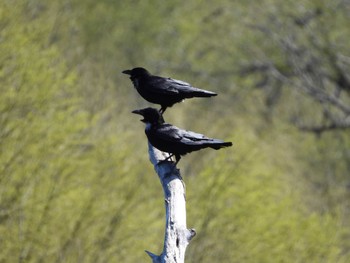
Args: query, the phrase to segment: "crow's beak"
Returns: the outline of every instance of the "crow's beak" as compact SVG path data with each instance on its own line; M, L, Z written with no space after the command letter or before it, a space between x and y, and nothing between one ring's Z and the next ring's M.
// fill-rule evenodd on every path
M143 110L133 110L132 113L141 115L142 117L143 115ZM145 120L143 119L139 121L145 122Z
M132 113L136 114L143 115L143 111L139 109L137 110L133 110Z
M131 75L131 70L125 70L121 72L124 74Z

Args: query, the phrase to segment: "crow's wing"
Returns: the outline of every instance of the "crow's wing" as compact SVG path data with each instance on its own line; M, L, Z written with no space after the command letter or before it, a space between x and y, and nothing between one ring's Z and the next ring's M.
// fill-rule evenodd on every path
M168 79L167 77L166 82L170 90L175 90L179 93L184 95L189 98L194 97L209 97L218 95L214 92L202 89L197 88L192 86L188 83L183 81L169 78Z
M186 144L189 145L195 145L213 143L220 143L223 141L219 140L210 138L205 136L205 135L197 133L191 131L181 130L182 136L181 142Z
M156 133L158 138L161 138L162 140L174 142L178 142L183 143L189 145L197 145L203 143L216 141L217 140L213 139L207 137L202 134L197 133L180 129L175 126L168 124L163 124L162 126L157 129Z
M164 140L165 141L177 142L181 141L182 137L181 136L180 129L175 126L168 124L163 124L154 131L156 136L160 139Z
M171 94L175 95L183 93L187 93L205 91L200 89L193 87L188 83L183 81L169 78L165 78L156 76L153 76L150 82L152 88L152 92L154 92L162 94Z

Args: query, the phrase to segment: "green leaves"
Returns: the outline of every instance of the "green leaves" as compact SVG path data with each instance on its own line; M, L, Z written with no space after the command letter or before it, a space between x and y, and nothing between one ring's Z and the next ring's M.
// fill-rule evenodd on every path
M148 160L146 139L142 124L130 114L131 110L149 105L139 97L121 71L134 66L144 66L154 73L185 80L200 88L216 91L220 95L214 100L194 100L174 107L165 114L166 120L180 127L235 142L233 147L219 151L204 151L185 156L180 166L187 188L188 226L196 228L197 234L188 249L187 262L347 262L349 245L348 200L349 135L343 131L327 134L320 138L301 133L284 120L292 111L315 120L314 104L305 98L297 107L291 100L302 96L293 90L281 93L280 103L274 111L265 107L261 90L252 88L259 77L239 78L241 65L269 54L281 70L285 70L283 53L270 44L272 40L264 37L251 28L252 24L265 25L274 13L284 22L323 2L312 3L308 1L279 3L270 0L257 3L222 1L217 2L139 1L10 1L1 1L0 9L0 262L143 262L147 256L143 250L161 251L164 212L161 187ZM346 16L328 10L321 22L339 25L330 35L331 43L346 43ZM273 86L268 91L272 98L277 90Z

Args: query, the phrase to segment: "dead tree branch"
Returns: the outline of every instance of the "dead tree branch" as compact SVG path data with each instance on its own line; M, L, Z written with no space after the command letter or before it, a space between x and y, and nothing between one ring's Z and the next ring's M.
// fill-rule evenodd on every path
M151 162L154 166L155 170L158 175L163 188L165 203L166 218L165 231L165 235L163 251L160 255L156 255L148 251L145 252L152 258L152 263L183 263L185 258L185 253L187 246L196 233L194 229L187 229L186 224L186 210L185 187L179 171L172 161L163 161L167 156L167 154L156 149L149 142L149 157Z

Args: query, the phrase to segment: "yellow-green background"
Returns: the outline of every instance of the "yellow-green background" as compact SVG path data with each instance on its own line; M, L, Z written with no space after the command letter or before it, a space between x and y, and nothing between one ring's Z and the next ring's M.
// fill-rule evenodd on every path
M296 16L318 7L324 11L325 30L337 41L342 41L349 56L350 28L348 9L336 8L342 1L311 0L291 1L266 0L262 1L194 1L43 0L1 0L0 5L0 262L73 262L151 262L144 249L157 253L162 252L164 224L164 202L161 186L148 159L146 137L138 117L130 113L134 109L151 105L139 96L122 70L142 66L157 74L185 80L196 86L220 93L216 98L188 100L167 110L164 116L167 121L183 128L203 133L209 136L233 141L234 147L216 151L205 150L184 157L178 165L186 183L188 227L196 228L197 234L187 249L186 262L350 262L349 186L350 182L350 130L328 132L318 136L300 131L288 121L290 113L298 109L300 116L312 120L319 109L315 103L306 99L302 102L294 99L287 88L279 103L272 111L265 106L264 92L254 87L255 77L240 77L241 66L266 54L278 63L283 55L267 37L253 29L251 25L267 25L273 15L288 24L291 16Z

